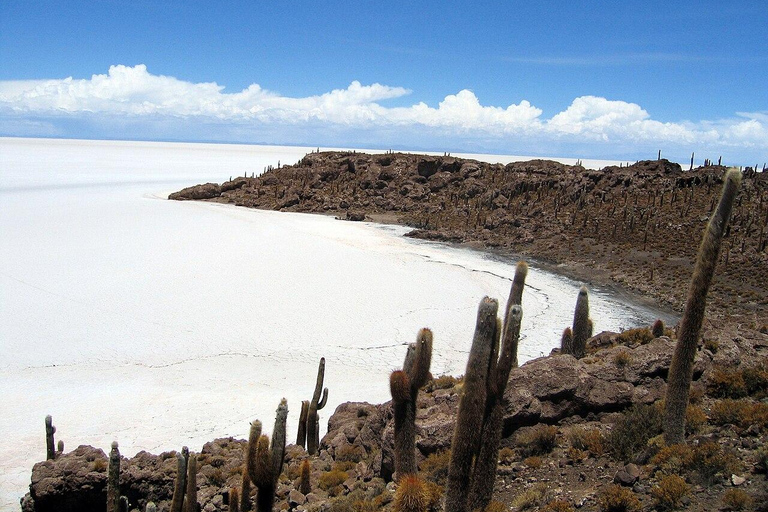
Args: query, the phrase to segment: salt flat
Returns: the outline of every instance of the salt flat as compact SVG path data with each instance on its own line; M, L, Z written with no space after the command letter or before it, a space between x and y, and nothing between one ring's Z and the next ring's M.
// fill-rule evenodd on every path
M406 228L340 221L324 216L251 210L228 205L164 200L168 192L196 183L261 172L264 166L295 162L313 148L0 138L0 391L4 400L0 429L0 510L15 510L28 485L31 465L45 457L43 418L50 413L67 451L85 443L107 449L112 440L119 440L122 454L177 449L186 444L195 451L213 437L246 436L250 420L260 418L270 427L280 397L289 399L289 432L295 433L300 401L311 397L319 358L325 356L329 404L320 414L322 429L338 403L349 401L388 401L388 373L402 364L405 347L425 325L436 333L432 373L463 374L478 302L485 294L506 300L515 261L501 261L482 253L402 238ZM579 283L532 268L524 297L522 362L549 352L559 341L559 333L570 323ZM626 304L594 289L591 309L597 332L651 323L657 312Z

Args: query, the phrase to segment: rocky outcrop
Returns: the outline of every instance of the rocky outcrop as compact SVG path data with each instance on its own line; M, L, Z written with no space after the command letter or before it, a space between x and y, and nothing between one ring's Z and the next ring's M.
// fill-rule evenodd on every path
M169 195L169 199L174 200L202 200L215 198L220 196L222 192L222 187L214 183L207 183L204 184L188 187Z

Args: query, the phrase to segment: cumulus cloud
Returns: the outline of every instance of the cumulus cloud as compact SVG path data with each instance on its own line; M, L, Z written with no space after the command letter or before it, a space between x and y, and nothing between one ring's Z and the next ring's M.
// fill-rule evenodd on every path
M535 141L565 142L571 145L584 142L617 144L700 145L710 148L723 147L768 149L768 112L741 113L729 120L669 123L655 120L638 104L592 96L577 97L565 110L545 119L542 111L525 100L505 107L483 105L473 92L465 89L447 96L435 107L419 102L407 107L386 107L382 102L410 95L409 89L378 84L364 85L354 80L347 88L307 97L288 97L253 84L244 90L230 93L216 83L193 83L150 73L144 65L130 66L115 65L105 74L94 75L89 79L62 79L0 82L0 119L104 117L129 119L175 119L238 126L292 126L297 129L318 126L339 132L345 130L367 131L373 139L377 133L394 132L419 134L455 135L465 142L495 140L500 143L515 137Z

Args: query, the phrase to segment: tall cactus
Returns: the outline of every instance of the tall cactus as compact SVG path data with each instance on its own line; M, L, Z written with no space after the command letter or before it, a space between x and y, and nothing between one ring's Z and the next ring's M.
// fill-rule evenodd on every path
M55 459L56 454L55 450L55 446L54 435L56 431L56 427L52 423L52 416L48 414L45 418L46 440L46 456L47 460L51 460Z
M665 442L670 445L683 443L685 439L685 414L688 403L694 361L698 343L698 337L703 321L708 290L714 273L724 232L729 220L741 179L741 173L734 167L726 172L721 199L704 232L689 289L684 314L680 324L678 339L670 366L665 403L665 410L663 426Z
M197 496L197 482L196 478L197 472L197 454L191 453L187 462L187 468L186 491L183 510L186 512L197 512L198 507Z
M423 328L419 332L415 343L409 344L402 370L394 371L390 377L390 389L393 400L395 447L395 469L398 480L407 475L415 475L417 471L415 452L415 422L416 408L419 389L426 384L431 375L430 371L433 336L429 329Z
M589 299L587 287L582 286L579 291L574 313L573 326L573 355L578 359L582 358L586 353L586 342L592 335L593 324L589 316Z
M486 297L481 302L478 310L476 327L467 365L452 444L445 503L445 512L464 512L485 508L490 502L494 483L503 416L504 393L510 372L516 359L516 349L519 338L522 308L514 303L508 309L503 325L497 317L498 305L497 300ZM503 334L501 350L499 344Z
M319 420L318 411L324 408L327 402L328 392L328 388L323 388L324 375L325 371L325 360L323 356L320 360L315 390L308 409L307 418L306 434L307 438L307 452L311 455L317 454L319 447Z
M120 465L120 455L117 441L114 441L111 446L108 469L107 486L107 504L106 508L107 512L118 512L120 508L120 491L119 487Z
M298 426L297 437L296 444L305 449L306 444L307 430L307 419L309 406L310 402L306 400L301 402L301 408Z
M182 512L182 509L186 484L187 460L182 453L178 452L176 453L177 465L177 471L170 511L173 512Z
M252 427L252 435L249 439L248 458L248 473L253 483L258 487L257 498L257 512L271 512L274 504L276 486L282 469L285 451L286 423L288 411L286 398L282 398L277 410L271 446L269 439L266 435L261 435L261 424L258 420L253 422ZM258 438L256 442L252 442L254 438Z
M240 512L240 506L238 488L234 486L230 488L228 498L229 508L229 512Z

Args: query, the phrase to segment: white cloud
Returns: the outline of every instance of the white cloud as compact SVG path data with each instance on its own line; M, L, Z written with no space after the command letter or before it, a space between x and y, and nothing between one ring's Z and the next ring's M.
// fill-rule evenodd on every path
M637 104L592 96L577 97L567 108L548 119L542 118L543 111L524 100L506 107L484 106L473 92L465 89L446 97L434 108L420 101L408 107L385 107L380 102L410 95L409 89L378 84L366 85L354 81L346 88L306 97L287 97L253 84L242 91L229 93L216 83L192 83L167 76L151 74L143 64L132 67L119 65L110 67L108 74L93 75L90 79L63 79L20 81L0 81L0 119L122 118L155 120L159 118L221 123L236 126L293 126L296 130L321 127L329 130L366 132L372 141L380 133L411 133L421 139L430 132L436 137L454 135L464 142L506 141L518 138L540 143L597 144L679 146L702 145L713 150L720 147L749 148L768 152L768 112L738 113L734 119L711 121L668 123L652 119L649 113Z

